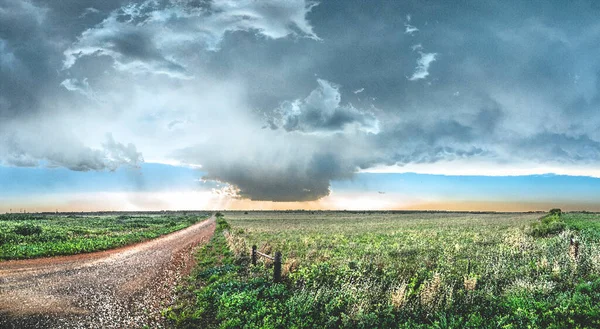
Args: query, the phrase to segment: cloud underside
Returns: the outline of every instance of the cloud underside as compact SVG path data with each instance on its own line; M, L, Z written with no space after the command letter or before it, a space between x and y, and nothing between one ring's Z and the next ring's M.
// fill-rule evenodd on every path
M498 0L494 16L466 6L439 3L434 12L430 7L401 1L365 7L358 2L262 1L221 1L171 0L149 1L107 0L90 5L79 1L54 2L0 0L0 164L16 166L58 166L78 170L112 170L122 165L137 167L144 158L154 161L178 161L203 167L207 179L225 182L242 198L275 201L311 201L330 194L330 180L351 179L356 171L390 165L450 163L475 160L493 164L533 163L560 166L594 166L600 162L600 97L598 93L600 38L596 9L582 2L567 9L547 3L542 11L525 3L509 6ZM578 16L577 22L561 18Z
M307 163L290 163L275 171L265 171L259 166L249 167L247 163L240 163L224 170L215 167L210 164L205 168L211 173L204 178L228 182L237 188L237 196L256 201L275 201L279 202L300 201L314 201L330 194L329 179L336 177L336 172L328 172L323 170L339 170L338 165L332 155L316 155ZM244 174L249 169L253 170L253 174Z

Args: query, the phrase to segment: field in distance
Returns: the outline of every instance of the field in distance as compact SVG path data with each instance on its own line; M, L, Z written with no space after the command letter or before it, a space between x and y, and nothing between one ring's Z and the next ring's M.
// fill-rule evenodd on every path
M180 294L177 306L165 312L175 326L185 328L431 328L535 328L600 327L600 215L589 213L563 213L557 209L547 213L449 213L309 212L227 212L219 219L217 231L210 243L198 252L199 263L189 287ZM256 245L261 252L272 255L279 250L283 255L283 283L273 283L273 262L260 256L257 266L250 263L251 245Z
M208 217L209 213L199 213L187 214L175 213L136 213L96 214L92 213L82 214L6 214L0 215L0 261L7 260L63 255L69 255L109 249L147 240L185 228Z

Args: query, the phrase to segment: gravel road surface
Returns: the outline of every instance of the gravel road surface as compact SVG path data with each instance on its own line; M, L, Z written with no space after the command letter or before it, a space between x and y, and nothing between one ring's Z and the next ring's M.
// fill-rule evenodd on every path
M159 311L172 302L173 291L180 279L188 274L194 265L194 249L200 243L208 241L215 229L215 220L212 218L181 230L150 241L108 251L70 256L0 262L0 328L137 328L145 326L152 328L159 328L163 326Z

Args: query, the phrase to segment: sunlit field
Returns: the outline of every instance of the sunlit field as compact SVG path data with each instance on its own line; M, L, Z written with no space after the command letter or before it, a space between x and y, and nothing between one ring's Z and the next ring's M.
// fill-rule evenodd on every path
M600 327L600 215L587 213L520 213L498 214L474 213L387 213L305 212L227 212L219 221L219 226L211 243L200 250L198 267L188 286L180 292L178 305L165 312L177 327L229 328L410 328L421 327L454 328L537 328ZM272 283L273 263L260 256L257 265L251 265L249 256L252 244L261 252L272 255L279 250L283 255L283 283Z
M8 214L0 215L0 261L4 260L75 254L109 249L147 240L182 229L208 217L207 214L184 215L180 213L164 214L141 214L89 215L69 214L63 215L55 214Z

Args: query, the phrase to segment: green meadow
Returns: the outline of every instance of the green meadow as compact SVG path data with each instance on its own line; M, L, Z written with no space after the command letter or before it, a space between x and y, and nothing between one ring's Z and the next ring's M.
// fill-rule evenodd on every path
M164 311L172 326L182 328L600 328L600 215L589 213L565 213L555 210L549 213L476 213L284 212L229 212L218 219L218 227L212 240L197 253L198 265L186 285L180 289L176 305ZM283 255L283 281L277 284L272 281L273 262L260 256L257 265L250 264L251 245L256 245L259 251L272 255L279 250Z
M158 214L84 215L72 214L64 215L44 214L2 214L0 218L0 261L5 260L76 254L109 249L147 240L182 229L208 217L207 215Z

